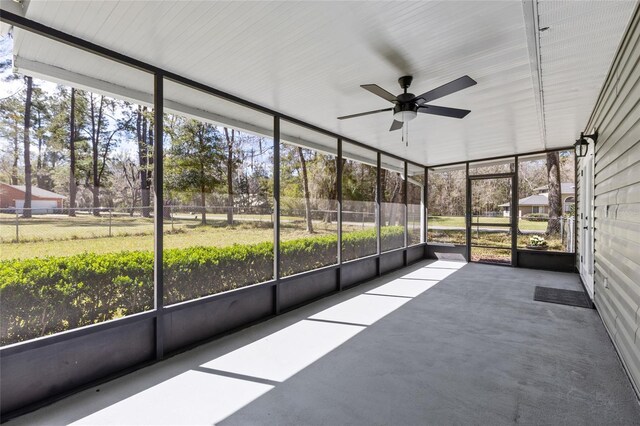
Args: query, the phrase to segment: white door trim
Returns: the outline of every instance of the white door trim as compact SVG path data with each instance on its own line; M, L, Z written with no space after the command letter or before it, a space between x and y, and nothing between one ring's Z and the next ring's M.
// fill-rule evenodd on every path
M580 179L580 207L578 220L580 240L579 255L579 272L588 293L592 300L594 297L594 221L593 217L594 213L594 170L595 166L594 159L594 153L595 147L590 144L587 156L583 158L581 163L579 181Z

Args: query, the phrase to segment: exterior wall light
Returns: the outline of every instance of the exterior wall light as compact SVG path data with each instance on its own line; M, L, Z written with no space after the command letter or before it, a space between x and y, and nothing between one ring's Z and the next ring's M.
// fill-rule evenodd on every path
M586 139L591 139L595 145L598 137L597 131L590 135L585 135L581 131L580 137L574 144L575 151L578 158L582 158L587 155L589 143Z

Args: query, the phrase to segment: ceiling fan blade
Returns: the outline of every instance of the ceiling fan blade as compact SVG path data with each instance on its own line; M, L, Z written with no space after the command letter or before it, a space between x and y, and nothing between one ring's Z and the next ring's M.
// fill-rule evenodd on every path
M414 100L420 103L424 103L429 102L448 95L472 86L478 83L470 77L466 75L462 77L445 84L437 88L431 90L415 97ZM421 99L424 102L420 102Z
M391 126L389 131L393 131L401 129L403 126L403 122L395 120L394 120Z
M359 86L361 87L380 97L381 97L390 102L396 102L397 100L396 96L387 91L379 86L375 84L365 84L367 85L363 85Z
M459 109L455 108L444 107L431 105L423 105L418 108L418 112L423 113L448 117L461 119L471 112L470 110Z
M394 109L392 108L385 108L387 109L383 109L359 113L345 116L337 117L338 120L347 119L362 116L379 113L381 112L390 111Z

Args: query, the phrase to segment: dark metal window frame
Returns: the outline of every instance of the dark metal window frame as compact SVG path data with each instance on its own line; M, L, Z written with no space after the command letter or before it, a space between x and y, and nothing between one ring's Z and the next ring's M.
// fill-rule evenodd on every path
M163 251L163 143L154 144L154 196L154 306L152 310L35 339L0 347L0 355L16 354L22 351L45 346L114 327L143 318L153 317L156 330L155 358L159 360L166 356L162 339L164 314L220 299L233 296L260 286L273 287L275 315L281 313L280 300L280 284L323 270L336 269L338 276L337 291L343 288L340 278L340 269L342 265L342 211L341 162L343 141L377 154L376 221L376 254L348 262L375 258L378 276L384 271L381 266L380 215L381 187L380 176L382 154L404 163L405 185L408 163L427 170L423 165L343 136L271 109L128 56L13 13L2 10L0 21L55 41L148 73L153 79L154 130L158 141L163 141L163 123L164 81L170 81L273 117L274 171L274 274L271 280L166 306L164 302ZM281 277L280 268L280 145L280 125L282 120L336 139L338 164L338 241L337 263L326 267L302 272L291 276ZM384 253L402 252L404 265L408 265L407 250L407 192L405 187L403 200L405 215L404 246ZM411 247L418 247L426 245L426 228L423 228L425 242Z
M428 171L437 172L438 168L454 166L465 166L465 193L466 197L465 204L465 222L466 244L456 246L464 248L466 260L471 262L471 237L470 233L471 191L471 181L476 179L499 178L512 178L511 206L510 213L511 218L510 223L502 225L496 224L483 224L488 226L499 227L510 227L512 236L511 243L511 262L509 266L519 267L518 252L523 250L517 247L517 235L519 223L519 217L515 212L519 205L518 189L519 185L519 162L522 158L534 155L545 154L552 152L569 151L573 152L575 181L577 183L577 161L574 146L567 146L558 148L539 150L518 154L512 154L434 165L425 167L425 192L428 196ZM497 160L512 159L514 166L512 172L504 173L470 175L469 170L473 163ZM574 253L558 252L551 256L576 255L577 251L577 240L575 236L577 231L577 220L574 220ZM426 246L437 246L443 244L434 241L429 243L428 236L428 218L424 226ZM530 253L535 256L541 257L549 253ZM578 196L577 191L574 195L577 203ZM490 247L494 249L503 247ZM428 213L428 198L427 207Z

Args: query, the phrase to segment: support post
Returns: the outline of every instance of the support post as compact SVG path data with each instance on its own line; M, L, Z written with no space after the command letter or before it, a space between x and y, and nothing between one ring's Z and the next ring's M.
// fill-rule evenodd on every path
M382 250L381 243L381 219L382 215L381 208L382 189L381 174L381 154L378 150L376 154L377 154L376 166L377 170L376 177L376 234L377 256L378 256L377 263L377 276L381 275L380 260L380 255Z
M337 211L337 264L338 262L337 275L338 291L342 290L341 274L342 256L342 217L343 203L342 180L343 163L342 148L342 138L337 138L337 160L336 169L337 177L336 175Z
M274 147L274 166L273 164L274 186L273 191L274 197L273 201L274 205L273 217L274 237L274 262L273 266L276 283L274 287L274 314L280 314L280 290L279 286L280 274L280 120L278 116L274 116L274 135L273 139Z
M466 248L466 252L467 262L471 262L471 219L472 215L471 206L472 206L471 199L471 180L469 177L469 162L466 162L465 166L466 188Z
M408 166L406 160L403 163L404 170L403 171L403 194L404 216L404 243L403 262L404 266L408 266L408 255L407 248L409 244L408 237Z
M154 171L153 175L154 189L154 223L155 227L154 238L154 308L156 312L155 321L156 358L161 359L164 355L164 326L163 321L164 301L163 266L163 145L163 73L155 72L154 77L154 144L153 148L154 156Z
M427 243L428 234L427 230L428 222L428 169L426 166L424 169L423 189L421 207L421 243Z
M579 204L579 195L578 186L579 182L578 177L578 166L577 155L574 148L573 152L574 168L574 197L573 232L574 234L573 249L575 256L575 265L577 270L579 270L578 243L578 224L577 215Z
M511 249L511 263L513 267L518 267L517 252L518 238L519 216L517 213L519 210L519 197L518 199L519 191L519 165L518 156L515 156L514 161L514 174L512 178L511 205L511 230L512 234Z

